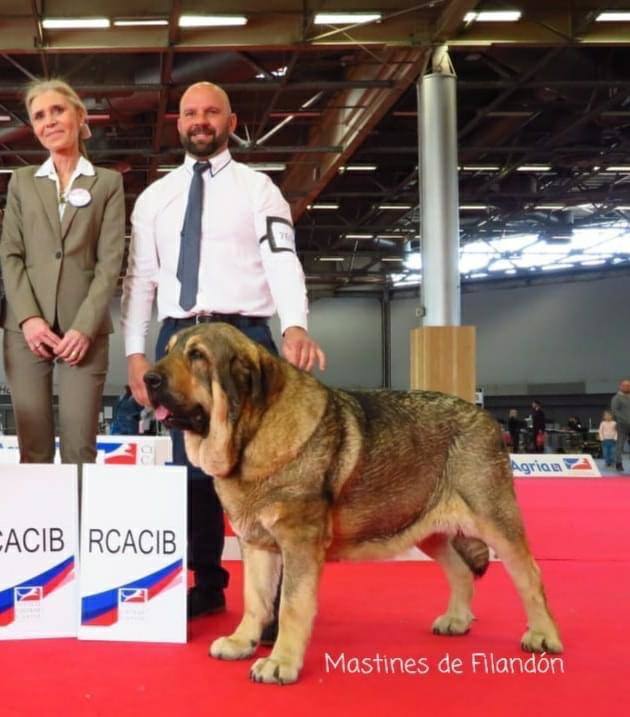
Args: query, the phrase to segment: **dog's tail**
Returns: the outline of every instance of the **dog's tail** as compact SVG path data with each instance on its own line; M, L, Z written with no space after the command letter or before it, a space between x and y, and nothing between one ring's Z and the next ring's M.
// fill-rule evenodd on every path
M484 542L477 538L467 537L463 535L458 535L451 539L452 546L464 561L476 578L482 577L485 573L488 567L489 561L489 551L488 547Z

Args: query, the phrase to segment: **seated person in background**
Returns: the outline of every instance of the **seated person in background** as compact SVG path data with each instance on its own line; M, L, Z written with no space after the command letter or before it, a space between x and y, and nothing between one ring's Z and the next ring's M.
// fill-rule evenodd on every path
M571 416L568 420L567 427L569 430L577 432L581 434L585 434L586 432L579 418L575 416Z
M114 409L114 414L112 423L110 429L110 434L115 435L138 435L140 418L143 406L134 400L129 384L127 385L118 400Z

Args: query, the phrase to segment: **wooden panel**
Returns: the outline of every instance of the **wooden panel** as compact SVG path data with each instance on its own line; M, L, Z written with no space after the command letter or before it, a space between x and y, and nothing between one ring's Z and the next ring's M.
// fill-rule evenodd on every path
M410 365L411 369L410 384L412 389L434 390L456 395L474 403L476 384L476 331L474 326L447 326L445 327L425 327L412 329L410 339Z

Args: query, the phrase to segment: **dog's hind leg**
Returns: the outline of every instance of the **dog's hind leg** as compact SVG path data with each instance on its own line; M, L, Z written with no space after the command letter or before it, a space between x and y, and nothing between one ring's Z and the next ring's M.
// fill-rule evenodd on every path
M528 628L521 640L521 646L525 651L560 653L563 649L558 629L548 607L539 569L528 546L517 502L513 499L495 512L491 520L479 518L480 537L494 548L512 579L523 602L527 617Z
M263 628L273 619L273 605L281 569L281 559L280 554L258 549L241 541L244 565L244 613L241 621L232 635L216 639L210 647L210 655L220 659L234 660L246 658L252 655L258 645Z
M450 595L446 613L438 617L433 624L432 629L435 634L448 635L462 635L468 632L474 616L471 610L471 603L474 591L473 584L473 573L453 546L449 537L443 534L433 534L419 544L418 547L439 563L444 570L450 587Z

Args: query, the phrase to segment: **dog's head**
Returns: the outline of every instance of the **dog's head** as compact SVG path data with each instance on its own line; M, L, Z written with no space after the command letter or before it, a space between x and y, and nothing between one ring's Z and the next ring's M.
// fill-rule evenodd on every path
M256 420L268 404L274 392L279 390L282 377L277 367L278 360L235 328L223 323L204 324L181 331L172 337L168 345L167 354L144 377L150 399L156 411L156 417L168 427L182 429L185 433L186 448L190 461L210 475L221 477L227 476L238 462L243 443Z

